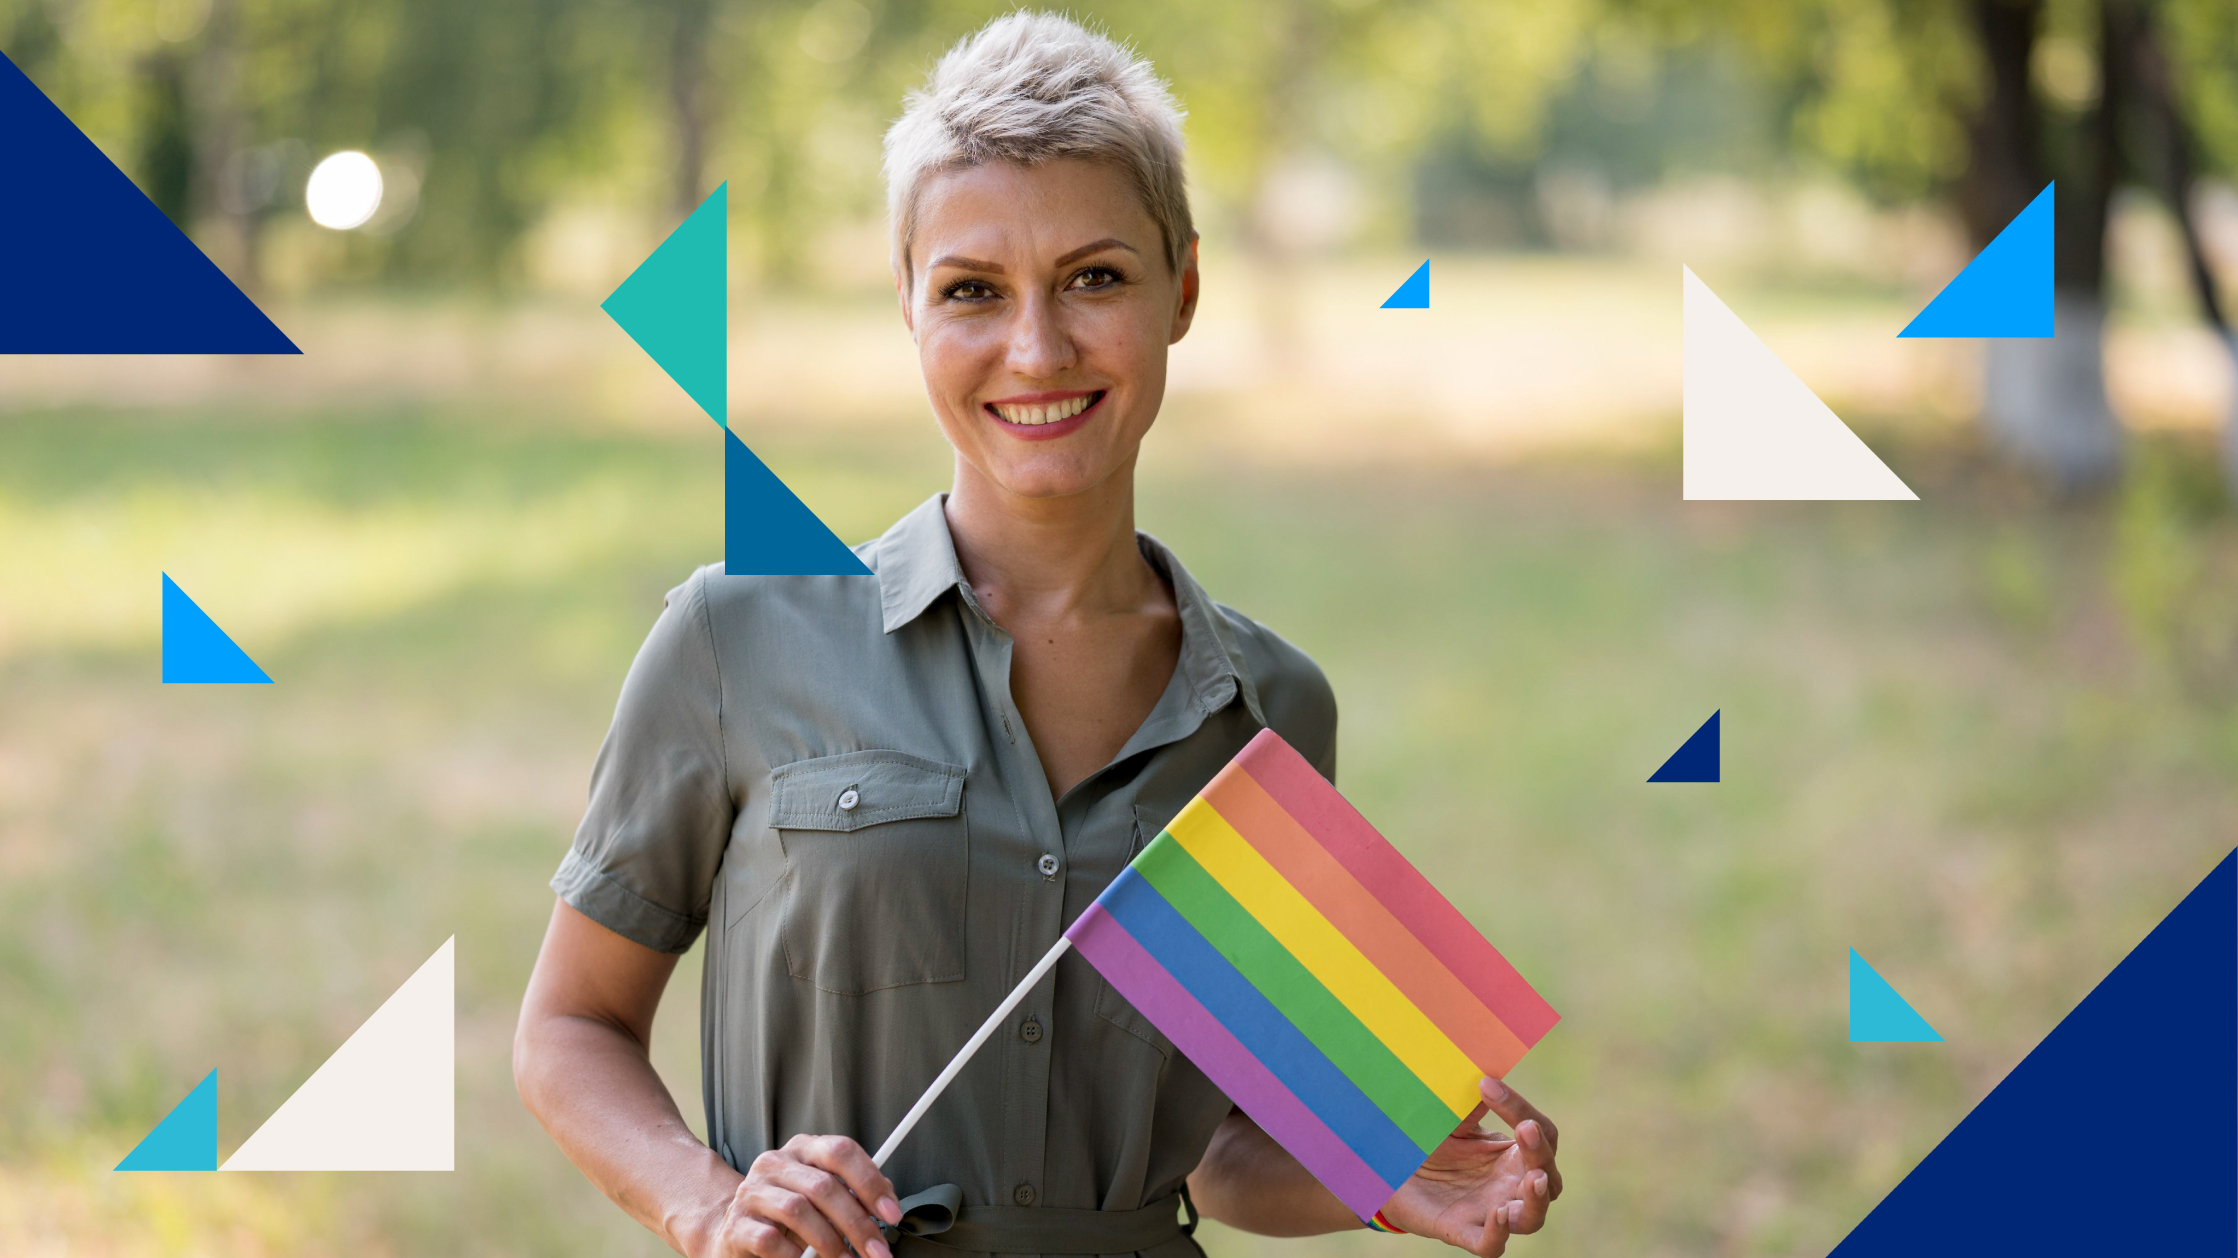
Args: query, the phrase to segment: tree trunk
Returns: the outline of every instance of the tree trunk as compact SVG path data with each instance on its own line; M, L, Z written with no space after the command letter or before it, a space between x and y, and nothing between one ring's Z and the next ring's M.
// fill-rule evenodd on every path
M677 0L670 47L670 95L675 145L675 163L672 188L674 206L679 217L695 210L706 194L705 179L709 134L710 93L707 70L706 43L711 30L712 0Z
M250 204L244 179L249 129L241 89L243 59L238 0L213 0L194 64L192 89L194 150L191 179L192 218L204 237L203 244L210 257L235 283L253 294L259 280L255 246L257 207Z
M2055 192L2055 336L2051 338L1992 338L1985 348L1984 415L1989 432L2010 457L2043 473L2061 492L2085 492L2114 480L2121 467L2121 433L2106 396L2103 367L2105 231L2119 160L2122 103L2130 90L2123 52L2134 42L2136 20L2124 0L2101 0L2101 95L2080 129L2081 141ZM1983 248L2043 188L2046 178L2040 109L2031 88L2030 69L2042 5L2040 0L1973 0L1972 11L1990 75L1990 91L1969 130L1974 160L1958 199L1974 245Z
M2222 306L2214 274L2193 211L2192 198L2197 179L2196 142L2178 104L2164 41L2149 12L2141 13L2133 71L2142 133L2150 147L2151 159L2144 163L2177 220L2186 250L2189 275L2203 315L2231 356L2234 379L2238 379L2238 340ZM2238 493L2238 388L2234 388L2223 430L2223 453L2227 478Z

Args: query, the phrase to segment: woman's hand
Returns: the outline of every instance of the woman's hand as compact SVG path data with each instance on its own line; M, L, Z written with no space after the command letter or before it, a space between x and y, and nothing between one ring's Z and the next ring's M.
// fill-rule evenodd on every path
M1555 1161L1559 1135L1551 1122L1519 1094L1494 1078L1479 1082L1483 1101L1386 1204L1383 1215L1399 1228L1445 1241L1482 1258L1504 1254L1509 1235L1536 1232L1543 1224L1548 1207L1562 1192L1562 1178ZM1478 1131L1477 1123L1489 1108L1515 1132L1511 1138Z
M897 1224L902 1216L893 1186L854 1139L828 1135L796 1135L783 1146L758 1156L734 1191L716 1229L692 1250L694 1258L798 1258L812 1248L820 1258L843 1258L851 1241L861 1258L892 1258L878 1228L878 1219Z

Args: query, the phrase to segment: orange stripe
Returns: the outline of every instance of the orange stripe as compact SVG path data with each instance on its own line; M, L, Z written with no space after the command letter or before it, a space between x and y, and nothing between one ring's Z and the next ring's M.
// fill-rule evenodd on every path
M1200 793L1255 849L1488 1075L1503 1076L1523 1055L1527 1048L1494 1012L1250 776L1229 766Z

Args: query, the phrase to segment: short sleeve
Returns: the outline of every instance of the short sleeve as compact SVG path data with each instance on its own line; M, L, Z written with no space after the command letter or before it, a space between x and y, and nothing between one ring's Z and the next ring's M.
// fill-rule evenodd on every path
M1223 606L1222 610L1236 630L1253 674L1256 691L1267 725L1288 742L1332 784L1336 782L1338 710L1334 691L1320 667L1303 651L1267 627Z
M568 853L550 884L564 902L620 935L660 952L685 952L705 925L713 887L735 816L721 727L722 692L702 571L674 590L626 676L613 720L593 767L588 807Z

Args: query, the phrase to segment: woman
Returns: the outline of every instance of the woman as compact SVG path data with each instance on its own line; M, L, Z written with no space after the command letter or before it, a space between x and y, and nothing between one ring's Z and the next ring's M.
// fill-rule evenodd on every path
M1255 1233L1298 1236L1362 1225L1076 956L1065 957L880 1171L862 1148L887 1134L973 1028L1145 842L1263 725L1334 774L1335 700L1312 661L1261 625L1210 600L1171 552L1133 527L1133 468L1162 398L1168 346L1187 332L1198 296L1196 242L1181 181L1179 115L1148 65L1064 19L1021 12L997 20L947 55L886 140L896 288L940 426L955 450L954 483L858 551L874 577L729 577L710 567L675 589L627 678L522 1010L514 1066L522 1098L586 1176L675 1249L694 1258L956 1252L1198 1254L1175 1201ZM1539 1226L1559 1187L1553 1127L1514 1092L1486 1079L1486 1105L1517 1133L1495 1139L1467 1123L1391 1201L1385 1219L1485 1255ZM702 1000L707 1145L694 1138L647 1060L649 1025L675 961L704 926L710 932ZM903 1192L962 1204L951 1228L925 1238L941 1210L903 1214Z

